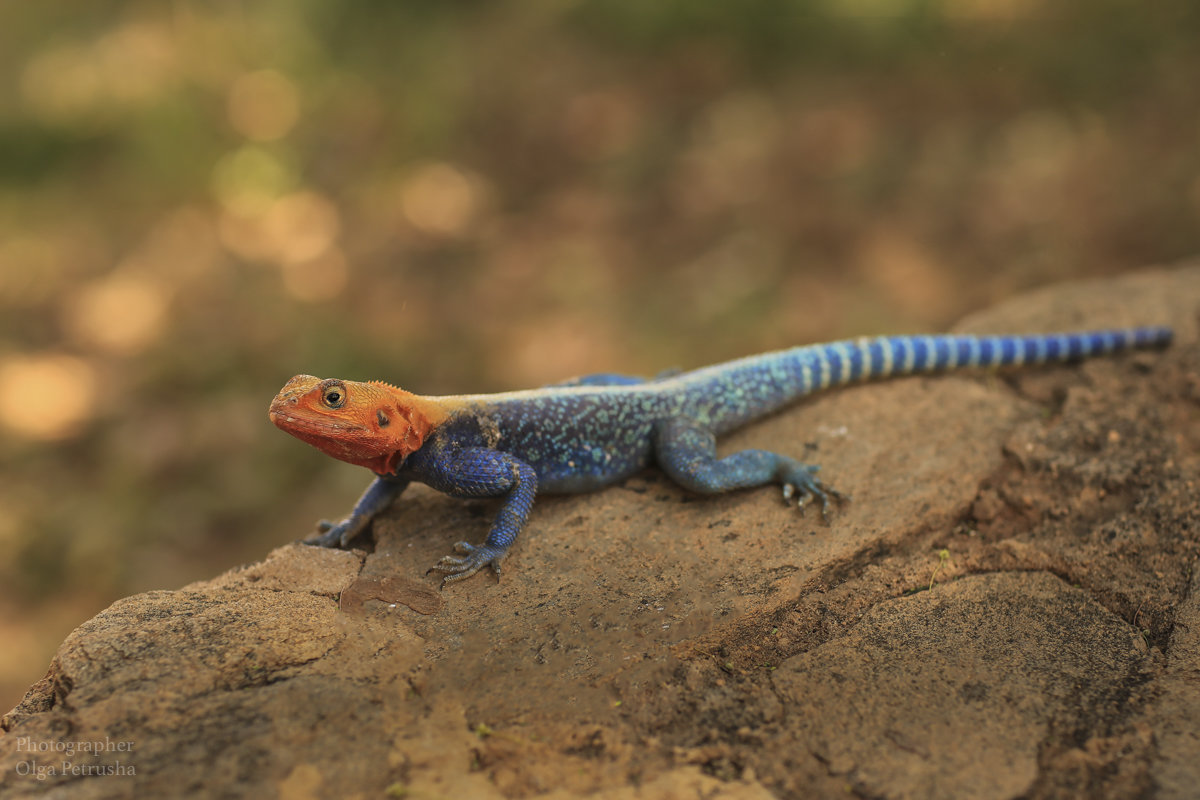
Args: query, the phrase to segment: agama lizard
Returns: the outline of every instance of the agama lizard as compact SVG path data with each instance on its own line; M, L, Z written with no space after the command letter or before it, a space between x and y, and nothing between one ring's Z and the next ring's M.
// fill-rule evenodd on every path
M501 563L528 518L536 492L567 493L590 491L623 479L654 462L677 484L703 495L779 482L786 500L795 500L801 509L815 499L827 513L831 499L843 496L815 478L818 467L767 450L746 450L717 458L715 437L768 414L812 392L850 382L919 372L1068 361L1130 348L1166 345L1173 334L1165 327L1023 336L909 336L862 339L800 347L748 357L689 372L648 379L616 374L591 375L535 390L460 396L419 396L380 381L360 382L300 375L291 379L273 400L268 414L275 425L333 457L372 470L377 476L347 518L335 524L324 520L311 544L344 548L414 480L456 497L501 497L504 501L483 545L461 542L433 567L448 582L463 579L490 565L499 575Z

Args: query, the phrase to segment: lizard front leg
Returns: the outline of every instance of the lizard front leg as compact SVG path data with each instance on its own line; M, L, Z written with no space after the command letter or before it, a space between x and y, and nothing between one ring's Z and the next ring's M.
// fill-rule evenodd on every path
M655 432L655 455L657 463L675 482L692 491L709 494L759 486L774 482L782 483L784 499L790 501L795 496L801 510L813 499L820 500L823 518L827 516L831 498L846 499L844 495L821 483L814 474L819 468L770 451L755 449L744 450L719 459L716 455L715 435L692 420L683 418L675 418L658 423Z
M442 583L463 580L489 565L499 576L500 565L528 518L537 489L537 474L530 465L508 453L482 448L465 448L446 451L421 467L423 481L436 489L457 497L505 497L504 502L484 543L476 546L464 541L456 543L455 550L461 555L447 555L429 570L446 573Z
M304 543L317 546L346 548L350 542L366 528L374 518L389 506L407 487L410 481L407 477L381 476L372 482L356 504L349 516L337 523L322 519L318 524L319 535L305 540Z

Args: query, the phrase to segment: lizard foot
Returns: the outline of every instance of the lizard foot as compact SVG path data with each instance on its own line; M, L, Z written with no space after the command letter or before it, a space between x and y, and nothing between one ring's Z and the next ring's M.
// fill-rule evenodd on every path
M303 544L331 548L348 548L349 543L362 529L351 524L351 520L347 519L336 524L328 520L320 520L317 525L318 535L303 540Z
M491 566L498 578L501 572L500 564L506 553L506 549L495 548L485 544L476 546L466 542L459 542L454 545L455 551L463 555L446 555L427 572L436 571L446 573L443 578L443 584L459 581L471 576L486 566Z
M790 504L795 497L797 507L802 513L807 505L814 500L820 500L823 521L828 522L832 497L840 502L848 501L850 497L822 483L814 474L820 467L816 465L799 464L796 468L789 470L783 480L782 491L784 501Z

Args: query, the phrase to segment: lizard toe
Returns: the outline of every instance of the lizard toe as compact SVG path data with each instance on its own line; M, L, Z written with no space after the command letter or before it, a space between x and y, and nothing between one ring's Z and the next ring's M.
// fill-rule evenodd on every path
M345 535L345 523L337 524L322 519L317 526L318 534L303 540L304 544L329 548L344 547L347 543Z
M794 501L801 515L809 505L819 501L823 521L828 522L833 500L842 501L848 499L846 495L822 483L814 474L819 470L819 465L795 464L785 475L782 485L784 501L790 503Z
M349 549L351 541L367 527L360 522L356 522L353 518L348 518L337 523L322 519L317 525L317 535L304 539L303 543L320 547Z
M430 572L444 572L443 585L468 578L489 565L499 578L501 572L500 565L506 551L486 545L473 545L467 542L459 542L454 545L455 551L463 555L446 555L430 568Z

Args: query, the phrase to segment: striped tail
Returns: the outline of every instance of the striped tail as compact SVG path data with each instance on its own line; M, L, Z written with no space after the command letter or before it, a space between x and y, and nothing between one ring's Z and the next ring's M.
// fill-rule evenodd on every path
M1127 329L1028 335L976 336L941 335L864 338L801 347L739 359L680 376L689 397L689 412L719 433L776 410L806 394L857 381L899 375L971 368L986 368L1071 361L1133 348L1162 346L1171 342L1172 330L1164 327L1141 327Z
M965 368L986 368L1071 361L1133 348L1164 346L1172 340L1172 330L1164 327L1140 327L1138 328L1034 335L972 336L903 336L841 341L812 347L812 372L803 393L854 381L920 372L932 372Z

